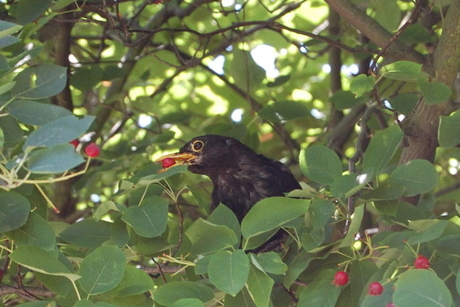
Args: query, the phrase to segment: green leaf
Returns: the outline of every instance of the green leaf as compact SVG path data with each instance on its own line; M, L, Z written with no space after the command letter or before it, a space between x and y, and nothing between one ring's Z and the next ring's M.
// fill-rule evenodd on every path
M252 298L246 287L235 296L235 297L228 295L226 295L224 299L225 301L225 306L230 307L257 307Z
M315 249L317 248L324 242L325 238L325 229L323 228L319 228L309 231L311 232L306 232L302 235L301 240L302 246L304 250L311 252Z
M397 183L406 188L404 195L407 196L412 196L420 194L431 191L436 185L438 181L437 173L435 168L432 163L431 163L426 160L416 159L409 162L403 165L398 166L390 175L390 179Z
M161 235L166 229L168 218L168 201L165 199L158 196L152 196L143 200L140 206L135 206L127 208L123 213L122 220L131 226L138 235L148 238L152 238Z
M110 212L112 211L116 212L120 212L126 208L124 205L111 201L104 201L99 205L93 213L93 217L97 220L101 219Z
M73 114L68 110L59 106L50 104L27 100L19 100L11 104L9 108L9 113L21 122L26 124L35 125L41 126L55 119L66 116L70 116Z
M235 296L244 286L249 275L249 261L243 250L237 250L233 252L225 251L220 251L212 255L208 265L208 274L210 282L214 284L218 289L233 296Z
M438 140L441 147L448 148L452 148L457 146L460 142L460 109L447 116L440 116L440 122L438 132Z
M122 297L136 295L145 293L154 289L154 284L152 278L145 272L140 269L134 267L130 265L125 265L125 272L123 278L116 288L111 292L115 296Z
M378 269L374 261L368 258L369 259L361 259L357 261L352 261L350 267L349 278L350 276L351 297L354 301L350 302L352 306L359 306L358 300L362 297L363 293L366 295L369 284L376 280L370 280L374 275Z
M80 280L80 285L89 295L93 295L107 292L115 288L121 281L124 275L125 271L126 256L124 254L118 247L112 246L100 246L92 252L81 262L80 273L82 277Z
M432 270L413 269L405 272L399 275L395 283L395 291L393 297L393 301L396 306L414 307L427 306L439 306L450 307L453 303L452 296L445 284Z
M238 238L241 236L240 224L236 216L230 208L224 205L220 204L212 212L208 217L207 221L213 224L226 226L233 231Z
M143 177L139 179L138 184L140 186L149 185L153 183L156 183L169 177L180 173L186 173L187 171L187 165L173 165L175 166L169 168L165 171L163 172L159 172L155 174Z
M128 228L125 222L120 219L122 218L118 218L113 221L113 224L111 230L111 235L110 237L113 243L117 245L119 248L123 247L128 243L130 239L130 235L127 228Z
M283 281L283 285L287 288L290 288L291 286L300 275L309 265L312 260L316 259L314 254L308 253L304 250L301 250L295 257L291 263L290 264L286 273Z
M80 247L91 248L95 248L100 246L106 241L110 239L111 229L111 224L107 222L103 221L96 221L93 219L89 218L76 223L70 226L63 231L59 236L65 241L71 244L76 245Z
M62 276L50 275L37 272L34 273L37 278L45 287L58 294L62 296L67 296L74 288L72 283L69 279ZM48 307L50 306L45 306Z
M67 143L79 137L87 131L95 118L94 116L84 116L82 119L72 115L58 118L49 122L30 134L23 147L24 151L28 146L43 147L50 147L61 144Z
M266 75L265 70L256 64L256 63L252 57L250 52L236 48L232 51L233 59L228 63L230 66L229 72L237 86L247 92L252 92L260 88L263 81Z
M37 99L44 98L59 94L65 87L67 80L67 68L51 64L39 64L39 65L26 68L17 75L13 80L17 83L10 93L15 97L20 98Z
M100 66L96 65L88 65L77 69L70 79L70 84L81 91L86 91L90 90L94 87L100 82L102 81L103 72Z
M199 218L186 230L185 234L193 244L192 249L192 254L205 254L215 252L227 248L235 246L239 240L233 231L226 226L213 224L200 218Z
M390 161L398 149L404 135L399 126L395 125L387 128L383 130L379 131L372 137L370 142L364 154L363 161L363 169L373 169L375 175L379 174L382 169L387 166Z
M22 41L18 38L16 36L12 36L8 35L9 36L1 37L0 38L0 48L4 48L15 44ZM0 65L1 69L0 70L9 70L11 67L8 62L0 60ZM3 75L3 72L0 72L0 75ZM0 56L1 59L4 56ZM8 65L3 65L6 63Z
M214 298L214 292L207 286L203 284L198 283L189 281L172 281L158 288L154 293L154 298L157 303L161 305L167 306L171 306L177 301L183 299L194 298L199 300L204 303L209 301Z
M21 29L22 29L22 26L14 23L9 22L2 20L0 20L0 38L8 36L17 32Z
M298 306L313 306L330 307L334 307L340 294L341 288L336 286L331 282L334 280L335 270L330 269L326 269L321 271L319 275L301 292L299 299Z
M433 241L441 237L448 224L450 223L449 221L445 221L435 220L437 223L434 224L423 232L416 233L416 234L412 236L407 240L408 244L413 245ZM429 221L425 221L421 220L422 221L416 221L422 223L424 222L429 225ZM410 222L409 225L411 224Z
M337 90L339 91L334 92L334 93L329 99L334 105L336 109L341 110L349 109L364 104L365 100L360 94L357 98L351 91Z
M429 217L429 212L424 211L418 207L413 205L406 202L397 201L393 200L388 200L386 201L381 201L375 202L375 207L387 218L395 222L407 224L409 220L410 221L425 219Z
M241 225L241 229L243 236L247 239L271 230L275 229L300 216L307 212L310 201L303 199L293 199L285 197L270 197L272 198L267 198L260 201L253 206L243 219Z
M451 97L452 93L451 88L444 83L440 82L433 81L431 82L424 78L417 79L417 84L419 87L421 92L424 97L426 103L431 105L447 101Z
M460 268L457 272L456 277L456 281L455 281L457 293L460 293Z
M279 254L272 252L261 253L256 255L254 254L250 254L251 260L252 262L259 270L268 274L274 274L279 275L283 274L287 271L288 267L282 260Z
M76 274L71 273L69 269L61 262L49 253L38 247L34 246L19 246L10 254L10 258L15 262L34 271L49 275L62 276L74 281L80 278L80 276Z
M407 116L408 115L412 113L420 98L419 95L414 94L410 93L404 93L397 95L398 96L388 98L390 104L392 108L401 113Z
M4 135L4 146L14 146L23 141L23 132L17 121L14 117L10 116L4 116L0 117L0 127L3 131Z
M19 2L18 7L16 11L16 19L20 24L25 25L33 21L46 11L50 6L53 0L23 0Z
M284 122L304 117L310 115L310 111L304 103L293 101L275 101L275 102L265 106L258 111L258 115L262 118L272 122Z
M330 200L321 198L314 198L311 203L309 207L309 211L313 228L317 229L323 227L330 221L335 210L335 206Z
M299 158L300 167L303 174L310 179L323 185L331 185L336 178L341 176L342 172L342 164L338 156L330 149L324 146L313 146L301 150Z
M346 198L351 196L358 192L358 191L369 183L373 177L373 170L369 173L365 173L358 175L354 173L348 174L343 175L335 179L331 187L331 193L334 197L339 198L345 197Z
M363 199L376 201L377 200L386 200L397 199L403 195L405 191L405 187L404 187L397 183L393 181L389 180L379 184L379 186L372 190L363 194L362 197Z
M246 287L251 296L252 299L257 306L269 306L270 298L274 283L274 280L266 274L255 267L251 265Z
M351 247L353 244L355 240L356 235L359 231L361 226L362 218L363 220L365 206L361 205L356 207L354 213L353 212L351 223L348 231L345 237L340 244L340 247Z
M375 80L373 76L368 76L364 74L359 74L359 75L352 79L350 86L350 91L357 97L359 97L368 92L371 91L375 84Z
M394 14L401 10L397 4L396 0L381 0L375 2L375 20L381 24L385 28L390 32L397 30L400 23L401 18L400 14Z
M291 75L287 74L289 75L281 75L276 78L275 79L273 82L267 82L266 86L270 88L273 87L280 86L286 83L290 80Z
M56 243L56 238L54 230L43 218L36 213L30 213L26 224L10 232L6 233L9 238L14 241L17 246L29 245L33 245L41 248L46 251L50 251L54 250Z
M422 65L414 62L406 61L398 61L386 65L382 67L381 72L383 77L394 80L409 82L414 82L423 75L422 70Z
M30 204L28 200L23 196L12 191L7 192L0 192L0 233L7 232L18 228L24 225L27 221L29 215L30 209Z
M16 82L7 82L0 86L0 95L2 95L6 93L12 89L15 86ZM5 67L2 62L1 59L2 59L0 56L0 70L7 69L9 69L9 67ZM7 65L7 63L4 64Z
M32 153L28 161L27 168L33 173L44 173L48 174L59 173L69 170L81 164L85 161L81 155L75 151L74 145L69 144L62 144L51 147L37 150Z
M175 302L172 306L173 307L202 307L204 306L202 301L198 299L192 298L189 298L185 299L181 299Z

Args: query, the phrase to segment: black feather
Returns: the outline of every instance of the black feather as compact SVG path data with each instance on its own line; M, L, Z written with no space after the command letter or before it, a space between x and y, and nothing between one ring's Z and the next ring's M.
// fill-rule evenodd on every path
M194 161L188 168L191 172L208 176L212 181L214 186L212 194L211 210L221 203L230 208L241 221L252 206L262 199L275 196L282 196L295 189L300 189L300 185L286 166L280 162L268 158L262 155L257 154L250 148L233 138L215 135L204 135L193 139L180 149L180 153L193 153L195 157ZM193 150L193 146L198 140L204 143L199 151Z

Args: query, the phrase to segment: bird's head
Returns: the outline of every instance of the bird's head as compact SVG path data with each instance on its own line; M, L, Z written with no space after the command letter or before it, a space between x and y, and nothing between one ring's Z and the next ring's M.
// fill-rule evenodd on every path
M234 138L215 135L205 135L203 136L195 137L182 147L179 152L163 156L154 162L159 162L168 158L173 159L178 164L184 164L189 165L189 171L199 174L204 174L210 176L215 172L217 172L237 166L240 161L257 154L251 149Z

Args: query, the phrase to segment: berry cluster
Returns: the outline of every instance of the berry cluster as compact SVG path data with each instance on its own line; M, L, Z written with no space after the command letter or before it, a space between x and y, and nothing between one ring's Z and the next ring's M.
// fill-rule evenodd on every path
M342 271L338 271L334 276L333 284L337 286L342 286L346 285L349 281L349 276L346 272ZM369 284L369 285L367 294L375 296L378 296L382 294L384 290L383 285L379 282L373 282ZM423 256L418 256L414 262L414 269L429 269L431 265L429 259ZM393 302L387 304L387 307L397 307Z

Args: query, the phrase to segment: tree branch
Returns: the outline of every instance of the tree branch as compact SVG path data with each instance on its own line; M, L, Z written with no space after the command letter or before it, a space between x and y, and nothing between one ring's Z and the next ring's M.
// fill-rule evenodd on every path
M351 1L347 0L325 0L330 6L333 9L344 19L367 37L378 46L382 48L386 47L391 40L393 35L382 26L374 19L370 17L362 10ZM424 56L398 39L390 45L385 53L386 56L394 59L395 60L406 60L424 64L426 60Z

